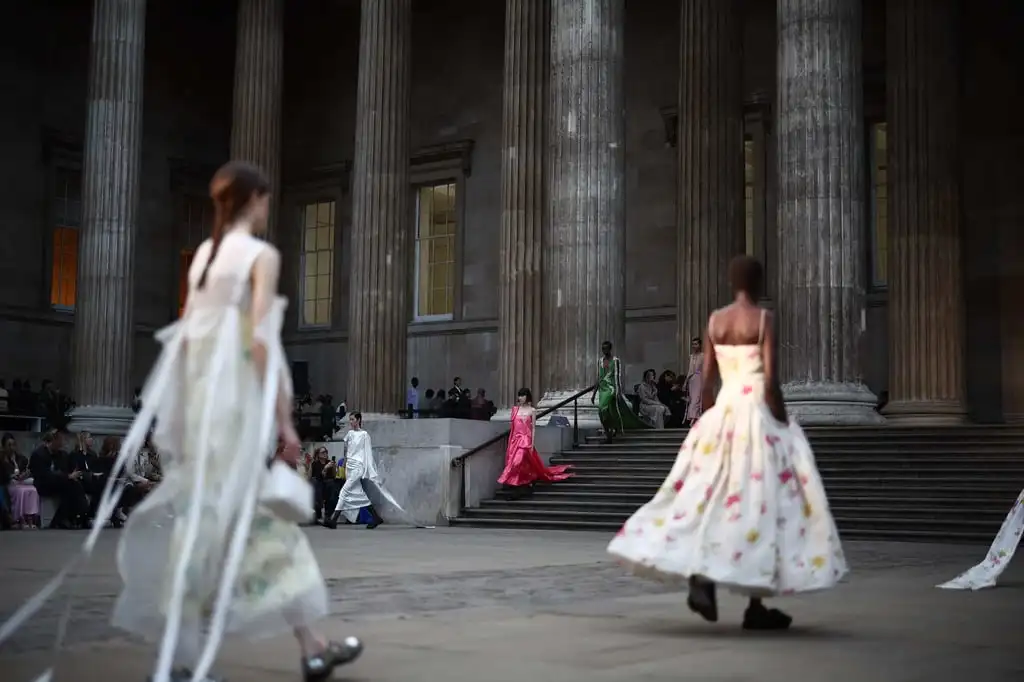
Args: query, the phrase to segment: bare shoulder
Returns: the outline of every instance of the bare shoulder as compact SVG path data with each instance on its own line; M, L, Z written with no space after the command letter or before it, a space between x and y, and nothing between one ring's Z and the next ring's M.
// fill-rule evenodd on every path
M279 250L274 246L265 242L261 242L261 249L256 258L256 266L276 271L279 269L281 261L281 255Z

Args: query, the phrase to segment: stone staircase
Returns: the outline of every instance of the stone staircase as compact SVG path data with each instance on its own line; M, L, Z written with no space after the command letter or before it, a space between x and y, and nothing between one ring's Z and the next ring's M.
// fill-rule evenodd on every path
M1024 428L1000 426L966 426L941 428L851 427L806 429L829 497L831 509L844 538L855 539L940 541L990 543L1024 484ZM529 497L516 500L496 499L484 501L479 508L464 509L453 525L616 531L630 514L654 494L670 470L686 431L669 430L630 433L608 445L596 436L552 459L552 463L574 465L574 479L538 488Z

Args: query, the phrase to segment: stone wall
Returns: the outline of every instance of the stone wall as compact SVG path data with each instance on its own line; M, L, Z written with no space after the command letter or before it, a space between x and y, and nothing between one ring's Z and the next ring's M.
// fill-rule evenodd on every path
M462 193L456 320L409 325L408 374L420 376L422 386L446 386L454 374L496 395L502 84L503 3L433 0L413 5L412 148L473 141ZM0 45L0 70L17 105L0 111L0 233L6 247L0 251L0 377L70 381L72 315L53 312L49 304L51 234L48 211L53 155L80 155L85 121L89 3L63 1L32 3ZM137 267L135 377L141 382L156 353L151 331L172 319L177 309L178 246L176 207L182 184L201 194L204 169L223 161L229 148L235 20L233 6L192 0L150 0L146 51L141 218ZM286 258L282 287L293 302L299 293L297 207L311 196L328 195L339 200L334 311L331 328L302 332L293 307L285 336L291 358L308 362L313 390L346 394L351 160L354 147L358 44L358 1L306 0L286 5L282 205L277 233ZM1021 142L1008 83L1014 76L1013 31L990 28L1020 26L1020 17L994 0L967 4L965 16L963 172L969 399L977 419L998 419L1006 397L1001 368L1018 354L1017 328L1000 321L1012 313L1012 298L1000 295L1003 279L1016 277L1020 261L1005 247L1001 271L990 264L1020 225L1024 199L1019 198L1015 151ZM675 230L676 150L670 146L662 110L676 105L679 67L679 1L649 0L628 4L625 22L626 175L626 342L620 350L630 386L647 367L674 367L677 362ZM775 99L775 6L770 0L744 2L744 95L764 97L770 111ZM886 294L869 294L862 366L867 386L877 393L888 388ZM884 1L864 0L864 73L884 73ZM767 253L773 253L772 215L768 215ZM878 107L865 95L865 112ZM181 169L199 169L191 181Z

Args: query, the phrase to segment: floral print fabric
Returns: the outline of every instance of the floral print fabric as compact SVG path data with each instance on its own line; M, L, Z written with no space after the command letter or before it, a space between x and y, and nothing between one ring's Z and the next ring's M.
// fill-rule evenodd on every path
M978 590L995 586L997 579L1007 567L1017 548L1024 533L1024 491L1022 491L1008 514L986 556L983 561L952 580L937 586L941 589Z
M764 596L831 588L849 571L808 441L797 423L783 424L774 419L764 401L764 379L760 345L722 346L715 347L723 383L716 404L702 416L684 441L673 469L653 499L633 514L609 545L608 551L639 574L673 581L699 575L747 595Z

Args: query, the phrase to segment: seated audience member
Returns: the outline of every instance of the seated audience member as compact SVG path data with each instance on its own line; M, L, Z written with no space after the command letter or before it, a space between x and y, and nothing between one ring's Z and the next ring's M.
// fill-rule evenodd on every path
M471 401L470 410L470 418L477 420L487 421L496 414L497 409L492 401L488 400L484 389L478 389L476 397Z
M35 529L40 525L40 498L28 468L28 459L17 453L15 437L7 432L0 440L0 513L4 514L3 522L4 528Z
M657 384L658 400L669 408L670 414L666 424L666 428L681 428L685 422L686 406L686 401L684 388L676 374L670 370L665 370L660 376Z
M646 423L656 429L664 428L670 416L670 409L659 400L658 388L655 378L656 374L654 369L649 369L644 372L642 383L637 387L638 403L638 416Z
M445 408L446 398L446 390L442 388L437 390L434 394L433 402L431 404L431 409L435 417L436 416L441 416Z
M419 408L420 417L430 417L434 416L433 411L434 396L435 394L434 390L428 388L420 399Z
M50 528L79 528L84 524L88 511L88 501L81 482L82 471L66 471L65 458L59 448L59 434L55 431L51 430L44 433L41 439L41 445L34 450L29 459L29 468L36 488L40 496L54 498L57 502L57 510L50 524Z
M98 456L93 447L94 441L92 435L86 431L78 432L76 448L68 455L66 473L80 472L81 476L80 480L84 491L89 499L88 519L94 519L106 482L105 473L97 469Z

